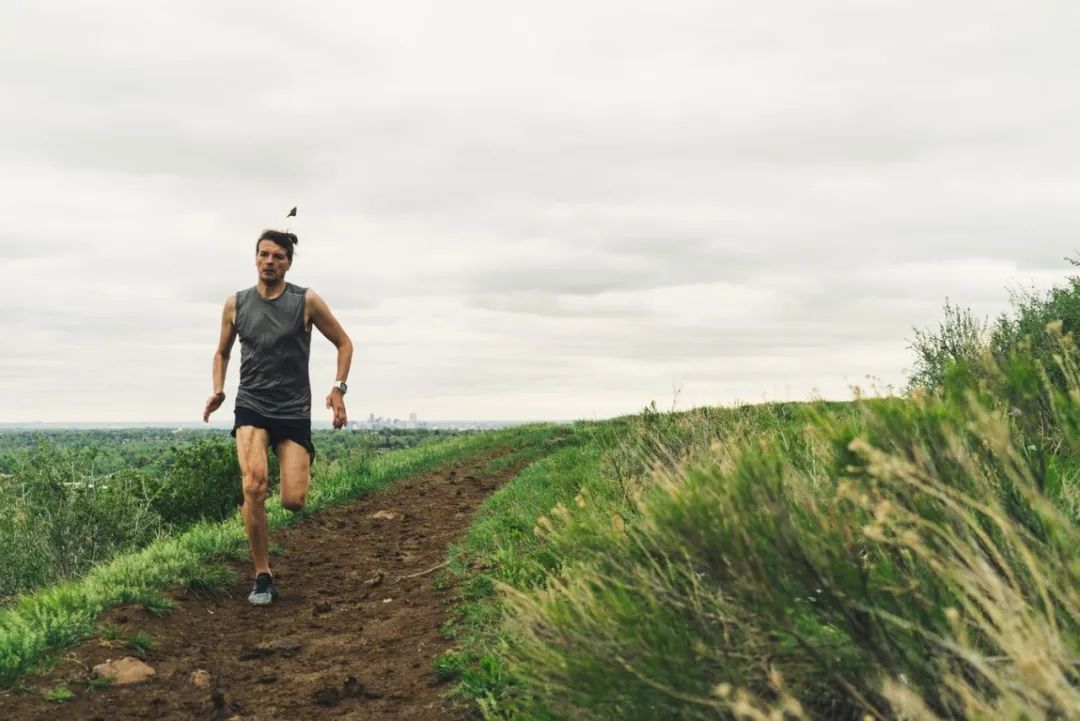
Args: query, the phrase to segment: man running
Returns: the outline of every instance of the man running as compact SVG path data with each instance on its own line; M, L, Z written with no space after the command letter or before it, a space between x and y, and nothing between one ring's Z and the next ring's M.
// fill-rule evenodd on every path
M317 292L285 282L298 239L293 233L265 230L256 243L257 284L228 298L223 309L219 343L213 358L213 395L205 402L204 421L223 404L226 369L236 337L241 339L240 383L236 398L234 431L244 493L242 512L255 572L255 584L247 600L254 605L268 605L278 597L269 561L265 502L268 492L268 447L272 446L279 461L281 503L293 512L303 509L310 482L310 465L316 453L311 438L311 393L308 366L312 325L337 347L337 377L326 399L326 408L332 409L334 429L342 428L347 421L344 399L353 350L350 339Z

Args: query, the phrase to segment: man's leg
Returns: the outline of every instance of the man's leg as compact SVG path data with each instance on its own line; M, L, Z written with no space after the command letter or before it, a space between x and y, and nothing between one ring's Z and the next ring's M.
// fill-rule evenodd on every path
M236 429L237 452L242 475L244 499L242 514L248 537L255 574L270 573L267 524L265 505L268 489L268 464L266 451L269 439L268 430L251 426L241 426Z
M310 482L310 458L308 449L293 440L285 439L278 442L275 448L279 463L281 484L280 491L282 505L287 509L294 512L301 510L305 504Z

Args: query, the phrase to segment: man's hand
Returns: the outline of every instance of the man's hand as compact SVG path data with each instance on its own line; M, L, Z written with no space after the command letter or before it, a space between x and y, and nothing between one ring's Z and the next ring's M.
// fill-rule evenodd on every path
M208 423L210 415L221 406L226 397L224 392L220 392L212 395L208 400L204 409L203 420Z
M347 422L347 416L343 398L343 395L340 390L335 388L330 393L326 399L326 408L333 410L333 428L339 429L345 426Z

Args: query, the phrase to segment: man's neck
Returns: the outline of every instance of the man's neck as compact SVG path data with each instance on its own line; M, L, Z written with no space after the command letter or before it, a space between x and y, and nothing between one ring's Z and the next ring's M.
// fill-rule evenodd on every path
M286 284L284 279L272 284L268 284L260 278L257 283L256 290L262 298L269 300L280 296L284 291Z

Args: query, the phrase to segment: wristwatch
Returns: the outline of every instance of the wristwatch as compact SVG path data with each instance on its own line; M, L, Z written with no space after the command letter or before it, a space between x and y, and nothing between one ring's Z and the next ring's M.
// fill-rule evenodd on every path
M337 389L341 391L342 395L346 394L347 390L347 385L345 381L338 380L332 385L332 389Z

